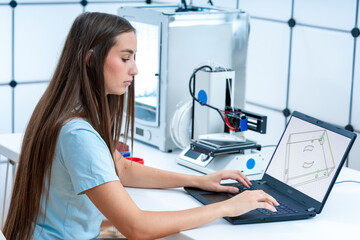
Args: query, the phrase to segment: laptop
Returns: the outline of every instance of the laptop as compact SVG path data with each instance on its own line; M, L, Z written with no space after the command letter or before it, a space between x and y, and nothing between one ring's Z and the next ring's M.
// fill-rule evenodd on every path
M234 183L222 184L235 186L239 188L239 194L243 191L255 189L261 189L274 197L281 204L277 207L277 212L272 212L266 209L256 209L239 216L233 217L225 217L226 220L233 224L244 224L293 220L310 218L315 216L321 212L343 165L354 142L356 137L354 133L295 111L290 118L261 180L252 181L251 189L246 188L240 183ZM234 196L234 194L203 191L199 189L186 187L185 190L192 196L205 205L225 200Z

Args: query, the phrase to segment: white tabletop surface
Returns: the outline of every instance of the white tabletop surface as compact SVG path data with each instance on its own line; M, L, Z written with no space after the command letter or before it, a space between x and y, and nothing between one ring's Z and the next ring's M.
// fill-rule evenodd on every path
M335 185L327 201L322 213L311 219L293 221L270 223L262 223L242 225L232 225L223 219L219 219L211 223L198 228L186 231L167 237L167 239L275 239L327 239L360 239L360 209L359 205L360 201L360 184L354 183L341 183ZM187 194L182 188L174 189L146 189L126 188L130 195L139 207L144 210L161 211L170 211L179 210L202 206L199 202ZM136 142L134 144L134 157L139 157L143 158L146 165L172 171L188 174L201 174L179 165L173 160L181 151L176 151L172 153L164 153L152 147ZM17 157L20 151L21 134L15 135L0 135L0 154L9 157ZM360 181L360 172L353 169L343 168L339 176L337 181L348 180Z

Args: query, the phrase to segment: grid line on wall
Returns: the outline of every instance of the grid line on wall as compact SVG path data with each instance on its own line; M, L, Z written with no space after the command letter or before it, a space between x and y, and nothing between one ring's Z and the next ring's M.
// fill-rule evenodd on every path
M60 2L19 2L18 5L24 5L22 6L30 5L34 6L35 5L46 5L44 6L49 5L76 5L81 4L80 0L79 2L64 2L58 1Z
M16 132L14 131L15 129L14 130L15 127L15 109L14 111L15 107L14 108L15 104L15 90L16 89L12 88L11 99L12 97L11 101L12 111L11 110L12 118L12 125L11 123L12 133Z
M249 104L259 107L270 110L277 112L278 112L282 113L283 111L282 109L278 109L273 107L267 106L263 104L256 103L251 101L245 101L247 105L248 104Z
M261 20L270 22L285 23L286 25L287 21L275 19L262 17L251 15L250 18L258 20Z
M9 85L11 88L11 132L14 133L15 131L15 88L18 85L28 85L32 84L45 83L49 82L49 80L37 80L22 82L17 82L15 78L15 10L18 5L25 6L36 6L40 5L44 6L49 5L82 5L83 9L82 10L84 13L86 10L86 6L89 4L105 4L128 3L142 3L147 1L141 0L135 1L127 0L129 1L124 0L114 1L99 1L89 2L85 0L80 1L68 2L61 1L53 2L41 2L37 1L31 2L23 2L11 1L8 3L0 3L0 6L8 6L12 8L11 17L11 78L9 83L0 83L0 86L4 86Z
M355 25L354 23L355 27L358 27L358 18L359 4L359 0L357 0L356 3L356 8L355 12L356 10L355 17Z
M14 58L15 54L15 48L14 44L15 38L15 26L14 28L15 22L15 7L12 7L11 22L12 26L11 27L11 79L9 84L9 86L11 82L15 81L15 62ZM15 95L14 87L16 86L12 87L11 96L11 132L14 133L15 131L15 98L14 93Z
M289 41L289 49L288 66L287 79L286 94L286 98L285 109L283 110L284 118L285 116L284 123L284 127L286 127L287 121L288 116L290 115L289 105L289 101L290 83L291 63L292 56L292 52L293 32L293 28L296 24L295 20L293 19L294 9L294 0L292 0L291 5L291 13L289 21L287 22L290 28Z
M17 82L17 85L25 85L36 84L43 83L47 83L50 81L48 80L36 80L32 81L20 82Z
M354 90L355 72L356 55L357 41L356 37L354 35L354 43L353 56L352 73L351 86L350 101L349 120L348 122L350 126L352 123L352 112L353 96ZM358 16L359 6L359 0L356 1L355 18L354 29L357 29Z
M30 2L20 2L16 4L19 5L76 5L80 4L83 6L85 6L89 4L107 4L126 3L143 3L147 1L141 0L127 0L109 1L93 1L91 2L84 0L80 1L68 2L61 1L55 2L36 2L38 1ZM8 5L8 3L4 3L6 4L0 4L3 5Z
M337 32L348 33L349 33L349 30L336 28L327 27L310 24L298 23L296 24L299 26L301 26L311 28L324 30Z
M122 0L120 1L92 1L87 3L90 4L101 4L105 3L106 4L121 3L143 3L145 2L146 4L146 1L142 0L143 1L139 0Z
M354 85L355 71L356 55L356 51L357 41L355 37L354 39L353 56L352 66L351 85L350 99L349 114L349 118L348 123L351 124L352 122L352 109L353 99Z
M15 51L14 44L15 28L14 30L15 16L15 10L16 9L12 8L12 12L11 27L11 80L14 80L14 66L15 68L14 59L14 53Z
M289 108L289 104L290 82L291 65L292 53L292 47L293 29L291 26L290 30L289 43L289 49L288 66L287 78L286 95L286 100L284 112L285 114L285 110L288 113L290 113ZM287 117L289 116L284 115L285 119L285 127L287 123Z

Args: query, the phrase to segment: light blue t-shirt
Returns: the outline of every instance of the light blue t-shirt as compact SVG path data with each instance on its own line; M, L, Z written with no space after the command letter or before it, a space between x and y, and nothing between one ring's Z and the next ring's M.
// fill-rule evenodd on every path
M59 135L56 147L52 169L48 203L46 210L46 217L44 220L45 206L45 198L43 198L38 219L35 228L34 239L92 239L97 237L100 231L100 226L103 216L100 211L96 208L84 192L85 191L107 182L119 180L115 170L114 162L105 142L89 123L81 119L73 119L63 126Z

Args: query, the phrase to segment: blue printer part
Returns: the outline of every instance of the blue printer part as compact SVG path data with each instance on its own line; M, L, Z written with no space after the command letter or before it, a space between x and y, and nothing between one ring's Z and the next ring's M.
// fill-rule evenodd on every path
M126 157L130 157L131 155L131 153L129 152L120 152L121 155L125 158Z
M207 95L205 91L204 90L200 90L198 93L197 99L198 97L199 103L202 107L203 106L207 103Z

